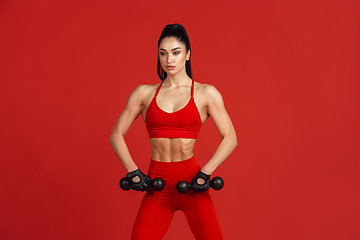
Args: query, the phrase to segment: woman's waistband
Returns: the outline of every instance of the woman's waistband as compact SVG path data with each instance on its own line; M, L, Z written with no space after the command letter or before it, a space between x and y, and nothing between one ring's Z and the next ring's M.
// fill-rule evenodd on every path
M178 174L195 171L200 168L198 163L195 157L194 156L190 158L185 160L173 162L162 162L151 159L150 165L149 168L149 172L157 174L168 175Z

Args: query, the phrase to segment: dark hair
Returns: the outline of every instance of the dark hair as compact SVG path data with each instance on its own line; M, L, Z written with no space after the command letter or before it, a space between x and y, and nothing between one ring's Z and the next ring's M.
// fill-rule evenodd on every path
M164 27L164 28L159 38L158 43L158 47L159 47L162 40L163 39L167 37L173 37L177 38L180 42L184 44L186 48L186 52L191 49L190 45L190 41L187 33L184 27L180 24L169 24ZM163 70L160 64L159 56L158 54L157 67L157 72L159 77L162 81L167 77L167 73ZM191 67L191 53L188 61L186 61L186 72L189 77L192 78Z

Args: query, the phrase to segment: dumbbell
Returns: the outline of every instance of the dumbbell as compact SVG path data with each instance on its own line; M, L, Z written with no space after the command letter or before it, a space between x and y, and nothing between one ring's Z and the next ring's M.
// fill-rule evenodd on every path
M164 189L165 185L165 183L163 179L159 177L157 177L150 181L150 187L155 191L160 191ZM132 182L129 178L125 177L123 177L119 182L120 187L121 189L126 191L131 189L132 187Z
M179 181L176 186L177 191L182 194L184 194L188 192L191 188L191 184L185 181ZM223 188L224 184L224 180L220 177L215 177L211 180L210 184L213 189L218 191L219 190Z

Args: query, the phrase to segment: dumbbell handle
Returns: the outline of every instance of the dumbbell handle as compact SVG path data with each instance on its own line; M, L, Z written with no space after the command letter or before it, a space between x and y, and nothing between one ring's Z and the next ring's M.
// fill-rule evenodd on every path
M179 181L176 186L177 190L179 193L184 194L188 192L191 188L191 184L185 181ZM222 189L224 185L224 182L222 178L220 177L214 177L211 181L210 183L212 188L217 191Z
M152 180L151 179L150 186L154 191L159 191L163 190L163 189L165 185L164 180L161 178L157 177ZM126 191L131 189L132 187L132 183L131 179L127 178L128 177L123 177L119 182L119 183L121 189Z

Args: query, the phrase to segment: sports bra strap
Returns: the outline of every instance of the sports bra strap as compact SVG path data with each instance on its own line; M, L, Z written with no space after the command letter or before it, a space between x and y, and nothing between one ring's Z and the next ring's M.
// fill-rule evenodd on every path
M159 92L161 87L163 83L163 80L157 89L156 94L155 92L154 98L156 98L158 94L158 92Z

